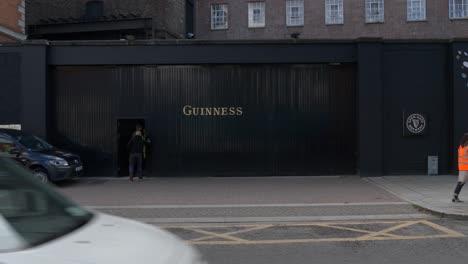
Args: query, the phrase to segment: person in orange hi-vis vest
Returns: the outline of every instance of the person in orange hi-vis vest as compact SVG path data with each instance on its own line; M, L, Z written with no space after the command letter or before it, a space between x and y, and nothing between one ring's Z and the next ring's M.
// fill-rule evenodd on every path
M465 184L468 180L468 133L465 133L461 139L458 151L458 163L459 173L458 182L454 192L454 195L452 199L452 202L464 202L460 200L458 196L461 190Z

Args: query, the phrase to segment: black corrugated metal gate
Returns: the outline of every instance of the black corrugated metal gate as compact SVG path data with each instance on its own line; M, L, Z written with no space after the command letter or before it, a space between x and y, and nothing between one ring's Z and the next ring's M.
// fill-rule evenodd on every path
M91 175L115 171L117 146L116 123L118 118L144 118L152 143L148 169L152 175L307 175L355 174L356 170L356 138L355 65L349 65L211 65L207 66L175 66L57 67L53 69L53 84L51 94L53 117L50 121L52 135L57 144L74 149L82 155L90 170Z

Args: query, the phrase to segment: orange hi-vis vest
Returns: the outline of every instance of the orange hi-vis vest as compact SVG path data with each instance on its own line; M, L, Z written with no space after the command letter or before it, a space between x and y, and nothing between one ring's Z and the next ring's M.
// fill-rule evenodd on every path
M458 163L459 171L468 171L468 146L465 147L461 146L460 145L458 152Z

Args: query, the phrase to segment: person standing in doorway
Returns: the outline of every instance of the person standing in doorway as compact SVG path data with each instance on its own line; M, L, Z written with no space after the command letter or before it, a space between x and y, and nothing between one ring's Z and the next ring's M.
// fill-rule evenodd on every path
M458 197L461 190L465 184L468 180L468 133L465 133L462 138L458 149L458 163L459 173L458 182L454 192L454 195L452 199L452 202L463 202Z
M127 145L128 148L130 153L129 158L129 165L130 181L133 181L135 174L141 179L142 179L142 167L144 147L144 142L141 131L141 125L139 130L137 125L137 129L130 140Z

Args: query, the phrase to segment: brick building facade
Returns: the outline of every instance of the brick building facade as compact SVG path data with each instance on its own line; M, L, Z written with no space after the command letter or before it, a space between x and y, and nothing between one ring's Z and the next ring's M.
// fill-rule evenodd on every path
M120 38L125 35L134 35L138 39L162 38L163 39L184 38L186 34L185 6L187 0L103 0L99 1L81 0L29 0L27 3L29 10L26 21L32 38L58 39L100 39L100 35L104 39L111 39ZM121 32L107 35L102 32L117 31Z
M354 0L267 0L197 0L196 5L196 34L198 39L286 39L292 36L307 39L343 39L347 40L361 38L406 39L448 39L468 36L468 1L464 0ZM300 14L303 10L303 24L292 26L287 26L287 2L302 2L302 10L298 9ZM222 4L227 10L227 28L213 29L212 23L216 12L213 8L219 8L218 4ZM263 3L263 10L257 10L259 17L265 22L259 27L249 26L249 5L256 2ZM370 13L382 15L381 19L373 21L368 19ZM412 12L418 9L422 12L415 18ZM222 15L218 20L223 20L224 13L217 13Z
M0 3L0 42L11 42L25 39L25 0L2 0Z

